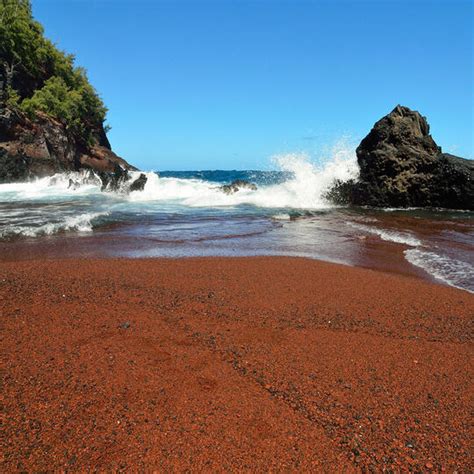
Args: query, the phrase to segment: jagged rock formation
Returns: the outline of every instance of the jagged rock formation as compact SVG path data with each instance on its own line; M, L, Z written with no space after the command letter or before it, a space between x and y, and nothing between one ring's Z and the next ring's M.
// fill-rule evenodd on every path
M0 111L0 182L24 181L32 178L51 175L55 173L67 171L77 171L83 169L90 169L105 177L110 174L110 178L126 171L136 169L113 152L103 129L97 131L97 145L87 146L77 140L73 134L69 133L63 123L43 113L38 113L34 121L18 110L5 108Z
M143 191L144 188L147 181L147 177L144 173L140 173L139 177L133 180L128 168L123 168L120 164L115 164L115 168L113 172L107 171L99 171L98 175L102 183L101 191L106 191L126 193L137 191Z
M429 133L429 127L426 118L406 107L398 105L392 112L377 122L369 133L362 141L356 151L361 176L357 182L339 183L329 192L328 197L338 202L347 202L358 205L367 205L381 207L437 207L457 209L474 209L474 161L461 158L442 152Z

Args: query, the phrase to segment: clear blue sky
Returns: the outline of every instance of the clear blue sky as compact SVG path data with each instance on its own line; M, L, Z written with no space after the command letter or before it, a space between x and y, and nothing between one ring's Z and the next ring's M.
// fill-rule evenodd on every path
M346 134L357 142L369 131L374 122L399 103L418 110L428 117L434 139L447 151L473 159L473 2L452 0L304 1L234 1L56 0L33 0L34 16L45 25L46 34L61 48L76 55L78 64L87 68L91 80L109 108L110 139L115 152L143 169L267 169L270 155L294 151L316 153Z

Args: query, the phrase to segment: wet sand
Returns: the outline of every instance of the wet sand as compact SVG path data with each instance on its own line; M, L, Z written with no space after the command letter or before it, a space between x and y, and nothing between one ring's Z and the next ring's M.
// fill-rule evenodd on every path
M0 261L0 293L4 410L5 416L1 471L140 469L211 471L240 470L342 471L395 470L466 472L473 471L471 422L474 296L466 292L404 276L298 258L260 257L252 258L148 259L89 259Z

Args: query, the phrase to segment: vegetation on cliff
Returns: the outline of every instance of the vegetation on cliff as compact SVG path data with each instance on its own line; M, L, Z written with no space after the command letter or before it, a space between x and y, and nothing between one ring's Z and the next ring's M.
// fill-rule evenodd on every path
M49 40L45 37L42 25L33 18L30 0L0 0L0 75L1 88L0 107L20 108L33 120L38 112L43 112L61 121L65 126L77 139L85 144L92 145L103 128L107 110L97 93L88 81L85 70L74 65L74 56L61 51Z

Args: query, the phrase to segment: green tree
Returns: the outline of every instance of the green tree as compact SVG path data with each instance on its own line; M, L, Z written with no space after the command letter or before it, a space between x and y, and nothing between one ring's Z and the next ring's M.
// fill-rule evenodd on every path
M94 132L102 126L106 116L107 110L102 101L88 80L85 70L74 65L74 56L59 50L51 41L44 37L43 26L33 18L30 0L0 0L0 70L4 78L4 94L8 106L18 106L34 118L35 114L40 111L61 120L67 128L89 143L93 142Z

